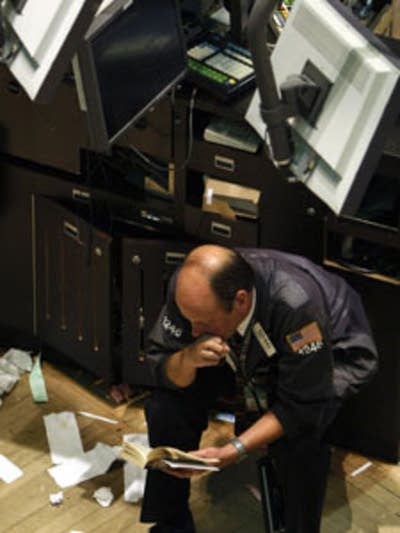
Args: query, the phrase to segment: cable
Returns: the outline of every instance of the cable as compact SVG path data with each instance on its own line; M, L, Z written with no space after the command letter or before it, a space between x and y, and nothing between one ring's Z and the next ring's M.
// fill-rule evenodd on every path
M193 145L193 111L195 103L195 97L197 93L197 88L193 88L189 104L188 129L188 137L189 139L187 152L186 157L183 163L175 170L183 170L187 165L190 159L192 153ZM131 144L128 144L129 148L145 163L152 168L158 171L164 172L168 172L168 166L157 163L142 152L137 148ZM175 98L175 91L173 91L171 98L174 104Z
M189 161L192 154L193 146L194 135L193 126L193 111L195 103L195 98L197 93L197 89L196 87L192 89L191 97L189 104L188 128L188 146L185 160L184 161L181 166L179 166L176 170L180 171L185 169Z
M148 165L156 170L164 172L168 171L168 167L164 165L161 165L152 160L135 147L133 145L129 144L129 148L143 161Z

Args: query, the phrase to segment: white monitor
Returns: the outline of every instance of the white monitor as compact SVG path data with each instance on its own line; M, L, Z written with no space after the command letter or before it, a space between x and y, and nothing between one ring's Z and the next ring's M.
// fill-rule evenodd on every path
M6 49L8 56L6 60L9 69L24 89L31 100L38 102L46 102L51 98L58 84L69 67L71 58L93 19L101 0L27 0L20 2L6 0L1 7L1 12L6 33Z
M400 112L399 62L385 46L351 14L350 10L334 0L297 0L271 56L272 66L278 89L292 75L301 75L307 61L311 61L332 84L322 110L313 126L300 116L289 119L294 147L294 153L290 171L337 214L353 215L357 210L382 153L386 133ZM266 138L266 128L259 111L260 98L256 92L245 117L262 137Z

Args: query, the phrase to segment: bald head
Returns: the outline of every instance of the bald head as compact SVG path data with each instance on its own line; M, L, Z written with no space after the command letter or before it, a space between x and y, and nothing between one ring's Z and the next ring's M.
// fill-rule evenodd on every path
M211 279L216 274L222 270L228 263L234 259L235 253L229 249L218 245L206 244L208 245L203 245L196 248L189 253L184 262L182 268L186 268L195 269L202 273L207 279Z
M226 334L222 334L222 322L229 326L229 333L232 333L244 317L251 305L251 296L250 292L253 285L253 274L251 269L241 256L233 250L218 245L202 245L191 251L186 258L178 274L176 289L176 302L182 313L193 324L201 324L197 327L193 328L195 332L218 334L226 338ZM214 328L219 318L221 323L217 332Z

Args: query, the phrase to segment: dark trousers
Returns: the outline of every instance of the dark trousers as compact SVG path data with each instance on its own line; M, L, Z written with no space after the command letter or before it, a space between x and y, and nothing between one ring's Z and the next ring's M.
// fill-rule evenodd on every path
M283 438L269 446L269 453L276 468L278 478L283 492L286 533L318 533L330 461L330 446L317 436L307 435L294 440ZM204 369L196 384L182 391L155 390L146 403L145 410L151 446L164 445L174 446L187 451L198 449L202 431L207 427L209 408L214 404L221 386L221 376L217 372ZM149 470L143 502L141 520L145 522L160 522L178 525L182 524L189 511L190 481L178 479L156 470Z
M285 533L318 533L320 529L320 524L330 463L331 453L330 445L318 438L305 437L291 440L284 438L269 446L269 456L271 457L282 493L284 514Z

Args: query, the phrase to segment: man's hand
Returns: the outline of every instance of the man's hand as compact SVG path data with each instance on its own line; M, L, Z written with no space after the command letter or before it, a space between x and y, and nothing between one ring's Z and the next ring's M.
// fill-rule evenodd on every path
M218 461L217 466L222 469L236 462L239 456L239 455L236 449L232 444L229 443L221 447L209 447L194 451L189 452L199 457L206 458L217 459ZM193 469L174 469L166 466L161 469L166 473L181 479L195 477L204 474L204 471Z
M190 453L199 457L206 458L218 459L218 467L223 468L232 464L236 462L239 458L239 454L237 450L233 444L227 443L226 445L219 447L207 447Z
M222 360L229 354L229 346L222 338L215 336L203 336L187 347L183 351L183 356L186 360L186 362L191 364L196 368L215 366L219 365Z
M217 366L228 355L230 350L228 345L221 337L208 335L203 336L181 350L172 355L167 359L165 368L168 378L179 387L187 387L195 380L197 368Z

